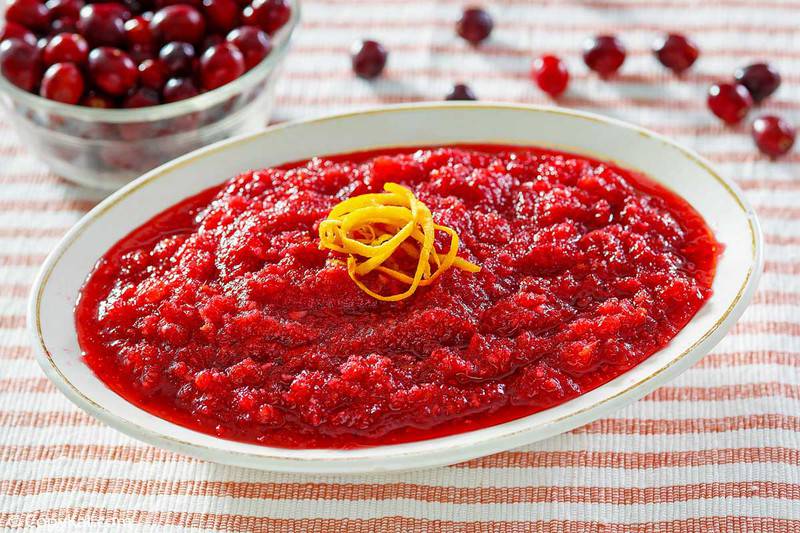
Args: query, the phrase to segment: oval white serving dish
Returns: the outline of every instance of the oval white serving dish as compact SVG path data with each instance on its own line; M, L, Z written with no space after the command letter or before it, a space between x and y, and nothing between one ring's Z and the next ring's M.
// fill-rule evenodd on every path
M644 396L688 368L717 344L738 319L753 296L762 267L762 238L756 215L735 185L718 175L705 160L692 151L650 131L604 117L564 109L500 104L435 103L395 106L276 126L260 133L224 141L189 154L152 171L106 199L74 226L45 261L31 293L28 320L38 361L49 378L73 402L94 417L131 436L154 445L215 462L266 470L303 473L362 473L414 469L449 464L531 443L588 423ZM404 444L347 450L273 448L221 439L177 425L139 409L106 387L83 362L77 341L73 312L80 288L97 260L117 241L156 214L179 201L246 170L326 155L386 147L440 145L456 143L488 143L550 147L612 161L622 166L641 171L686 199L703 215L724 247L713 286L714 295L669 345L629 371L597 389L554 408L496 426L452 436Z

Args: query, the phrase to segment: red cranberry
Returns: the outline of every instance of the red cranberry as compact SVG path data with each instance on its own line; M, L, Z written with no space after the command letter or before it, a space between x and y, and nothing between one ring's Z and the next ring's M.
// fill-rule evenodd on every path
M128 54L135 63L140 63L148 59L152 59L156 57L158 50L153 44L136 44L129 47Z
M135 63L126 53L118 49L109 47L100 47L91 51L88 58L90 75L94 86L108 94L118 96L126 93L135 85L138 77L138 71Z
M40 81L42 72L41 71L40 53L37 47L20 39L13 38L0 42L0 71L5 78L15 85L26 91L33 91Z
M115 108L115 101L110 97L97 92L89 90L80 103L80 105L88 107L102 109L106 109Z
M81 9L78 24L78 28L80 32L92 46L121 46L125 44L125 30L124 25L130 14L121 4L113 3L100 3L96 4L88 4Z
M656 40L653 47L653 52L660 63L677 74L684 72L692 66L699 57L699 49L695 42L682 34L669 34Z
M137 16L125 22L124 27L125 29L126 39L129 45L150 46L154 44L154 40L153 33L150 26L150 22L143 16Z
M139 64L138 68L139 72L139 77L140 83L144 86L152 89L159 90L163 87L167 77L167 72L160 60L148 59Z
M71 62L80 65L84 64L87 59L89 51L89 46L85 39L80 35L73 33L62 33L52 38L44 49L43 56L45 65L52 65L56 63Z
M0 33L0 42L8 39L15 38L23 41L34 46L37 44L37 39L34 33L29 30L25 27L15 22L7 21L5 26Z
M77 33L77 18L65 17L61 17L52 21L50 25L50 30L48 34L52 36L62 33Z
M532 72L532 76L540 89L553 97L557 97L566 90L569 80L569 73L565 64L560 58L552 55L544 55L534 61Z
M76 20L78 19L81 9L84 5L84 0L47 0L46 6L53 18L60 18L64 17Z
M203 0L203 11L210 30L225 33L233 29L237 24L239 19L240 9L235 0Z
M446 95L445 99L451 101L470 101L477 100L477 97L473 91L468 85L459 83L454 85L450 92Z
M5 15L7 21L14 22L34 31L41 32L45 32L48 27L50 19L50 14L45 5L37 0L9 0Z
M775 92L781 84L781 76L771 65L764 63L756 63L736 70L734 79L746 87L755 102L761 102Z
M614 36L602 35L587 40L584 44L583 58L586 65L601 76L606 77L610 76L617 72L624 62L626 57L626 50L622 42Z
M248 25L256 26L271 35L277 32L289 19L291 15L291 8L286 0L254 0L251 5L246 7L243 11L243 21Z
M208 49L201 58L200 63L200 69L203 89L209 91L231 82L242 75L245 71L244 57L237 47L230 43L223 43Z
M193 46L184 42L171 42L163 46L160 51L158 56L170 76L181 76L191 74L195 57L195 51Z
M125 108L138 108L158 105L161 103L159 95L157 91L146 87L141 87L125 98L122 105Z
M493 28L493 20L489 13L482 9L478 8L468 8L463 11L461 18L457 21L456 30L458 35L472 44L476 45L489 37Z
M223 35L217 34L210 34L205 36L202 42L197 51L199 51L201 55L207 50L219 44L221 44L226 41Z
M790 151L795 141L796 135L796 131L793 125L777 116L766 115L757 118L752 125L752 135L755 142L761 152L773 158L784 155Z
M709 88L707 102L708 106L714 114L728 124L735 124L741 121L754 103L748 91L743 85L736 83L719 83L713 85Z
M181 41L195 44L201 41L205 32L205 20L198 10L188 5L180 4L164 7L155 13L151 22L151 27L154 34L160 42Z
M351 53L352 67L355 73L359 76L366 79L373 79L381 74L386 64L388 56L388 52L379 42L372 40L367 40L354 44Z
M199 94L197 89L192 81L187 78L171 78L166 83L163 90L163 96L165 103L169 103L190 98Z
M40 95L48 99L68 104L76 104L80 101L84 91L84 79L78 67L72 63L57 63L50 66L46 71L42 79L40 91Z
M246 68L248 70L252 68L262 61L269 53L272 47L270 39L265 32L254 26L242 26L230 32L227 36L227 41L235 45L243 54Z

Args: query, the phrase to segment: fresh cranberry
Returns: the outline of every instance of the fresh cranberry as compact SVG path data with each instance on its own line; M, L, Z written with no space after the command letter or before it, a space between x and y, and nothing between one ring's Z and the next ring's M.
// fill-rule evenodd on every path
M569 80L569 73L565 64L560 58L552 55L544 55L534 61L532 69L532 76L540 89L553 97L557 97L566 90Z
M87 107L102 109L109 109L115 107L115 101L109 96L90 90L87 93L81 101L80 104Z
M469 8L464 10L461 17L458 21L456 27L457 34L472 44L475 45L488 38L493 29L493 20L489 13L482 9L478 8Z
M351 53L352 67L355 73L359 76L366 79L372 79L380 75L385 67L388 57L388 52L379 42L372 40L365 40L354 44Z
M626 50L622 42L614 36L606 35L602 35L588 39L584 44L583 58L586 65L592 70L596 72L602 77L607 77L612 75L617 72L624 62L626 57Z
M755 102L759 103L771 95L777 90L781 83L781 77L778 71L768 64L764 63L756 63L743 68L738 69L735 73L735 80L746 87Z
M32 30L38 32L45 32L48 27L50 19L50 14L45 5L37 0L9 0L5 15L7 21L14 22Z
M653 46L653 52L660 63L677 74L684 72L692 66L699 57L699 49L695 42L684 35L671 33L657 39Z
M147 87L141 87L125 98L122 105L125 108L138 108L158 105L161 103L159 95L157 91Z
M72 33L61 33L52 38L44 49L43 58L45 65L52 65L56 63L71 62L80 65L84 64L87 59L89 51L89 46L85 39L78 34Z
M164 103L169 103L190 98L199 94L197 89L191 79L187 78L171 78L166 83L163 90Z
M154 44L154 37L150 26L150 22L143 16L137 16L125 22L124 27L125 29L126 39L129 45L149 46Z
M34 46L37 44L37 39L34 33L29 30L25 27L15 22L7 21L5 26L0 33L0 41L15 38L23 41Z
M707 102L708 106L714 114L728 124L736 124L742 120L753 105L753 101L748 91L743 85L736 83L719 83L713 85L709 88Z
M753 121L752 128L752 136L757 146L761 152L773 158L784 155L790 151L795 141L796 135L796 131L793 125L779 117L770 115L764 115Z
M80 70L74 63L57 63L50 66L45 72L41 82L40 95L48 99L68 104L76 104L80 101L84 91L84 80Z
M205 21L201 13L192 6L181 4L164 7L155 13L150 25L155 36L162 43L173 41L180 41L195 44L201 41L205 32Z
M42 71L39 48L21 39L11 38L0 43L0 73L12 83L24 90L31 91L40 83Z
M135 63L126 53L118 49L109 47L100 47L91 51L88 58L90 75L94 86L108 94L118 96L124 94L135 86L138 76L138 71Z
M260 63L269 53L272 47L270 39L265 32L254 26L242 26L232 31L228 34L226 39L237 47L243 53L246 69L248 70Z
M231 82L242 75L245 71L244 57L237 47L230 43L225 42L208 49L201 58L200 63L200 70L203 90L209 91Z
M59 18L66 17L75 20L77 20L80 14L80 11L85 4L83 0L47 0L46 6L53 18Z
M77 24L77 18L67 17L61 17L51 21L49 35L54 36L61 33L78 33Z
M166 69L160 60L148 59L139 64L138 68L139 72L139 77L140 83L144 86L152 89L159 90L163 87L167 77L167 73Z
M209 29L213 31L226 33L232 30L238 23L240 13L240 9L235 0L203 0L203 10Z
M469 86L465 84L460 83L454 85L451 90L446 96L445 99L451 101L470 101L477 100L477 97L473 91Z
M157 55L169 74L174 77L188 75L192 73L195 56L195 52L194 48L191 44L183 42L170 42L163 46Z
M149 59L152 59L156 57L159 49L152 44L134 44L129 48L128 53L131 58L137 64Z
M112 3L98 3L85 5L81 10L78 22L78 28L80 32L92 46L121 46L125 44L125 22L131 15L122 4Z
M291 8L286 0L254 0L251 5L246 7L243 11L243 19L245 24L259 27L270 35L276 33L280 28L284 26L291 16Z

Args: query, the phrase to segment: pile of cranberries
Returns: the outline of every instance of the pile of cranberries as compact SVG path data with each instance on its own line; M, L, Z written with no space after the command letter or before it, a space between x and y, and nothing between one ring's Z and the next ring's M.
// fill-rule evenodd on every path
M271 36L289 20L292 11L286 0L204 0L127 0L93 3L86 0L9 0L6 16L7 23L0 34L0 72L12 83L25 90L59 102L101 108L137 108L178 101L215 89L236 79L263 60L271 51Z
M709 90L708 105L712 112L728 124L736 124L742 120L754 103L759 103L773 93L780 84L780 75L766 63L757 63L736 71L734 82L713 84ZM582 56L584 63L602 79L609 79L619 71L626 59L627 51L622 41L614 35L598 35L584 41ZM758 149L771 157L777 157L786 153L792 148L796 136L794 127L779 117L764 114L752 123L752 134ZM694 64L701 54L699 48L693 40L682 34L670 33L657 38L652 48L655 58L665 67L680 76ZM530 77L542 91L555 98L566 91L570 78L565 61L554 55L547 54L533 60ZM388 50L376 40L356 42L351 55L353 70L360 78L371 79L380 76L388 60ZM493 19L487 11L476 7L466 8L454 26L456 33L473 46L477 46L489 37L494 27ZM474 91L465 83L456 83L446 96L446 100L477 100Z

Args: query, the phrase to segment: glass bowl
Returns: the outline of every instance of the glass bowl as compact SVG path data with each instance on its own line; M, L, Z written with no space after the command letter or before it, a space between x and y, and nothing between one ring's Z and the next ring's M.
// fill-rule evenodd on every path
M134 109L100 109L64 104L24 91L0 76L0 99L22 142L57 174L78 184L109 190L116 189L147 171L165 162L203 146L229 137L263 128L271 116L276 81L300 15L299 0L291 0L292 17L272 38L273 49L263 61L239 78L219 88L188 99L168 104Z

